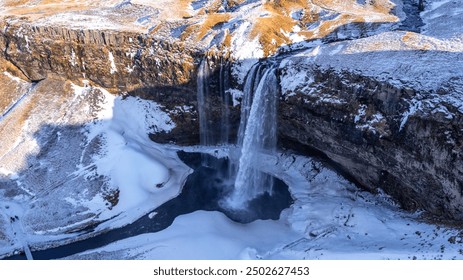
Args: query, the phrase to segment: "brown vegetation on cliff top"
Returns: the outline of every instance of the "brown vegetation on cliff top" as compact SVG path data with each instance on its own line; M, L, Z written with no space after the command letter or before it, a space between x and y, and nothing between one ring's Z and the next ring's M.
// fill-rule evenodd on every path
M387 0L370 1L364 5L360 5L354 0L349 1L329 0L316 0L312 1L300 0L275 0L264 3L263 7L269 14L265 17L258 18L254 26L251 36L254 37L259 36L259 40L263 47L265 56L275 52L279 46L291 43L291 39L287 36L292 32L295 36L301 36L308 40L324 38L339 27L350 23L367 22L393 22L397 20L395 16L390 14L393 4ZM339 15L330 20L321 21L320 25L313 29L308 29L309 24L320 20L320 14L323 10ZM299 12L301 18L296 18L291 14L295 12Z
M258 39L264 51L264 55L270 55L276 52L280 46L294 43L294 39L301 40L311 40L325 37L338 28L349 23L370 22L397 22L397 17L390 12L395 5L389 0L381 0L367 1L362 5L355 0L344 1L338 0L281 0L259 1L247 3L243 0L229 0L225 2L220 0L213 0L198 4L192 5L193 0L168 0L158 1L136 0L130 1L135 12L135 7L148 7L157 11L152 23L147 26L140 25L136 18L142 15L118 14L112 15L111 10L123 1L117 0L108 1L96 0L73 0L59 1L55 0L33 1L19 1L5 0L2 14L25 17L31 20L42 19L46 23L49 16L59 17L63 13L76 13L80 14L88 12L93 16L96 8L111 9L108 13L96 13L97 19L90 18L87 20L104 21L103 25L95 24L95 28L104 28L113 23L131 29L147 32L154 33L161 29L161 22L175 22L186 27L180 37L181 40L191 40L195 42L208 41L206 34L214 34L214 27L223 24L226 33L231 35L223 37L229 41L233 34L234 24L228 27L224 24L228 22L246 21L251 24L248 32L249 40ZM330 18L323 20L323 15L330 14ZM311 24L320 20L319 26ZM228 47L227 42L223 42L224 46ZM66 19L58 22L66 23ZM92 27L91 21L87 26ZM58 24L54 20L51 24Z
M189 37L193 37L197 40L203 39L211 29L218 25L228 22L231 17L230 13L214 13L212 14L207 14L206 19L202 22L197 24L191 25L185 29L181 36L181 39L185 39Z

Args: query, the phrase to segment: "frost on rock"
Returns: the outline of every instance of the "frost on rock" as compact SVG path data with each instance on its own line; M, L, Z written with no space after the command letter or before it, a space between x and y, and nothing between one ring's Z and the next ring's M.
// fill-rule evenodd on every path
M312 86L314 82L314 79L312 74L312 70L310 66L300 65L292 61L287 61L282 62L280 66L283 70L281 74L281 87L282 91L286 98L294 95L298 93L310 94L313 90Z

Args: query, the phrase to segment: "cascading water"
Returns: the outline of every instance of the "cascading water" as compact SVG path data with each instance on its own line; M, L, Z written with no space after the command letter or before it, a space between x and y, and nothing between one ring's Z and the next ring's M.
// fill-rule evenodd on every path
M222 103L223 104L222 108L223 108L221 116L221 136L220 143L225 144L229 144L230 126L230 111L229 107L230 103L230 95L227 91L229 84L229 76L228 65L221 57L219 76L220 78L219 83L219 87Z
M204 146L210 146L220 144L229 144L230 126L230 95L227 91L229 84L229 74L228 64L221 59L220 63L217 67L212 60L206 58L201 61L199 66L197 78L197 94L198 110L200 129L200 144ZM218 76L218 84L213 78ZM213 70L218 68L218 70Z
M211 130L209 126L209 122L210 118L209 115L210 111L207 105L209 99L209 95L208 78L210 75L210 68L207 59L201 61L198 71L197 80L197 98L198 106L199 124L200 140L200 144L206 146L213 144L211 138Z
M237 146L242 148L247 123L251 109L253 93L257 90L258 85L261 75L262 65L258 63L251 68L247 76L244 87L243 93L243 97L241 103L241 107L240 122L237 139Z
M240 124L237 134L236 150L231 149L230 158L232 162L229 166L228 173L224 175L223 181L234 189L225 203L230 207L236 209L242 209L246 207L247 202L265 193L272 194L273 184L273 177L260 171L259 166L263 163L258 161L262 154L274 153L276 148L277 120L276 113L278 94L278 82L275 68L270 68L267 64L257 63L250 70L245 81L243 98L241 102ZM211 70L213 63L206 58L200 63L197 82L198 86L198 110L200 125L200 142L204 147L219 144L229 144L230 124L229 112L230 98L227 88L229 83L227 78L229 74L221 61L218 75L219 79L218 90L210 78L214 74ZM218 115L218 108L220 112L220 127L213 124L218 121L211 118ZM212 167L208 159L204 156L203 165ZM216 101L220 98L220 104Z
M273 183L273 177L260 171L257 167L262 163L258 161L262 153L274 153L276 149L277 137L277 116L278 82L275 68L266 69L261 76L262 66L255 66L251 70L246 81L245 88L245 95L242 102L241 121L238 136L238 146L241 150L239 160L239 164L234 186L234 190L227 202L232 208L241 208L245 207L247 202L266 192L272 195ZM254 92L254 96L251 103L251 88Z

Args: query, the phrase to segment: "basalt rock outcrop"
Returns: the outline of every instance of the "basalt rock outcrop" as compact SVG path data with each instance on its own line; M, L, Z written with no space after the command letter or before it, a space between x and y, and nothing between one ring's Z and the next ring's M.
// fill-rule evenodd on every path
M287 98L280 105L280 134L282 144L298 143L298 148L304 150L315 149L322 152L356 180L361 186L372 191L380 188L397 200L407 210L425 210L439 218L463 220L463 118L463 114L458 107L442 100L432 100L431 94L403 86L394 86L385 81L380 81L351 72L320 69L315 66L311 71L313 80L311 94L301 91ZM421 106L415 114L403 117L413 106ZM422 96L422 106L410 101L418 96ZM453 89L442 89L441 94L446 95L444 91Z
M191 81L195 74L195 60L198 56L197 51L194 46L162 39L133 31L73 29L57 26L38 26L28 22L0 22L0 27L3 31L0 37L0 47L3 57L18 68L29 80L38 81L45 79L49 74L57 74L69 80L76 81L88 80L92 83L109 89L114 92L127 91L141 87L158 85L167 86L181 85L191 87Z

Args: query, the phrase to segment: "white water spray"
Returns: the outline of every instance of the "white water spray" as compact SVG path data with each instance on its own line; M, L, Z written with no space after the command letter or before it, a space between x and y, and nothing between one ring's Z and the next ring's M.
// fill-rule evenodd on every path
M197 83L197 96L198 108L200 139L200 144L205 146L213 144L211 142L210 130L208 123L210 119L208 115L210 110L207 105L207 101L209 97L209 92L208 87L207 80L210 74L209 67L207 59L202 60L198 70Z
M241 103L241 118L237 138L237 150L234 162L230 163L228 173L224 179L231 179L234 183L232 193L225 203L230 207L236 209L245 209L248 202L257 197L266 193L271 195L273 190L273 177L260 171L263 162L259 159L262 154L271 154L275 152L277 139L277 103L279 86L275 69L265 64L258 63L252 67L248 74L245 82L243 99ZM201 63L198 70L197 89L198 112L200 125L200 144L204 146L215 145L219 143L227 144L230 130L229 117L229 97L226 88L228 81L224 79L229 75L224 73L222 60L219 75L219 92L210 92L210 87L212 73L208 60L204 59ZM219 129L212 118L214 109L213 104L219 97L222 103L221 114L221 125ZM203 157L203 165L209 166L208 157Z
M257 79L261 71L253 68L250 72L245 87L245 94L250 95L247 91L254 87L258 80L258 85L254 92L254 96L250 110L248 107L251 102L247 100L251 96L245 96L242 109L242 119L240 125L238 144L241 148L238 171L236 177L235 184L235 188L231 196L227 202L232 208L244 208L247 202L266 192L272 194L273 184L273 179L270 175L263 173L258 169L260 154L265 153L272 153L276 150L277 134L277 119L276 115L277 111L278 85L276 70L271 68L266 70L261 77ZM247 111L249 111L249 115L246 119Z

